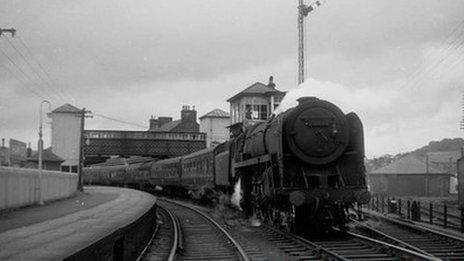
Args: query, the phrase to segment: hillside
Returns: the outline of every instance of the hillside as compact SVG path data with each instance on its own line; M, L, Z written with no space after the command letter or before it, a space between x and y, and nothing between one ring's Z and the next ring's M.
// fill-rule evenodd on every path
M425 158L426 153L431 152L453 151L457 151L461 150L464 146L464 139L460 138L456 138L452 139L444 139L440 141L432 141L427 145L413 151L404 153L400 153L395 155L383 155L383 156L371 159L366 159L366 169L368 173L376 169L380 168L389 164L395 160L399 159L406 155L412 154L420 158Z

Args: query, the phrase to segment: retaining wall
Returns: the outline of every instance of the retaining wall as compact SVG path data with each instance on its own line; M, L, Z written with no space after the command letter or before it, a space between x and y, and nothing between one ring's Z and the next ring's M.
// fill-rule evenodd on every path
M0 167L0 210L4 209L20 207L38 203L39 199L39 171L36 169ZM78 175L74 173L68 173L56 171L52 171L42 170L42 197L43 201L52 200L69 197L75 193L77 189Z
M117 230L109 235L96 242L92 243L87 247L64 259L64 261L78 261L82 260L93 261L113 261L136 260L144 248L148 243L156 227L157 222L156 209L156 205L153 205L152 208L137 220L130 224Z

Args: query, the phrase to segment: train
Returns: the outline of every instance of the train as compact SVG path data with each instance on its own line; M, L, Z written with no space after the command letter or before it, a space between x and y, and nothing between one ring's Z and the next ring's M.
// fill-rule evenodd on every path
M350 209L356 204L368 204L370 197L366 182L366 173L364 163L364 141L363 126L359 117L353 112L345 114L333 103L314 97L300 97L298 101L298 105L270 118L269 120L252 124L243 124L242 128L230 140L215 147L201 150L184 156L159 160L141 158L113 166L101 165L92 166L84 169L84 180L87 184L132 185L156 188L173 193L182 193L197 198L214 198L220 193L230 195L238 187L242 196L240 205L245 215L256 217L262 221L299 234L318 233L322 230L335 227L345 231Z

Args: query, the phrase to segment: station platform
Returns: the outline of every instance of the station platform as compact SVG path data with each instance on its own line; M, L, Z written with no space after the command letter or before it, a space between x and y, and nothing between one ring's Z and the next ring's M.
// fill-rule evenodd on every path
M91 186L84 187L84 191L70 198L52 202L39 206L33 206L0 212L0 260L61 260L80 253L80 258L87 255L92 258L92 254L81 253L85 249L118 231L135 223L153 209L156 201L155 197L147 193L130 189L112 187ZM113 245L107 248L113 250ZM115 253L109 253L110 257Z

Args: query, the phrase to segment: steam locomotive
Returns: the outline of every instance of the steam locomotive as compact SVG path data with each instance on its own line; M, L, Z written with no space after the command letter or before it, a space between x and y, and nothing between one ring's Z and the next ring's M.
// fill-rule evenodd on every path
M241 206L247 215L256 216L261 220L300 234L312 233L316 230L337 226L343 230L347 220L347 211L354 203L365 204L369 201L370 195L367 189L365 177L363 127L359 117L354 113L344 114L335 104L313 97L301 97L298 105L266 121L243 127L236 137L212 149L205 149L185 156L156 161L150 160L118 166L93 166L84 170L84 181L88 183L119 185L126 184L162 187L166 191L184 192L194 197L214 197L220 191L230 194L234 185L239 184L243 194Z

